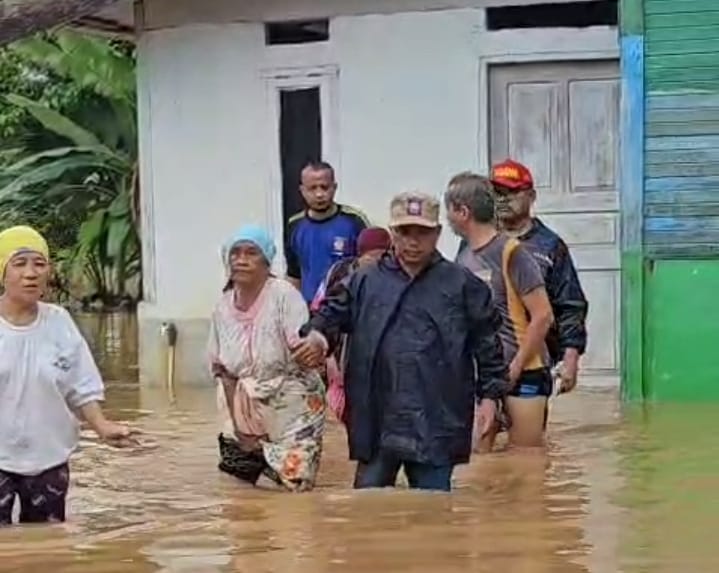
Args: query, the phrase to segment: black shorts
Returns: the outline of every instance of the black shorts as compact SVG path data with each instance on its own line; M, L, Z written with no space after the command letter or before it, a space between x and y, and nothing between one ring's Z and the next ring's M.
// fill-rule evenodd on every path
M65 522L66 500L69 484L69 467L66 463L33 476L26 476L0 470L0 526L11 524L14 501L17 496L20 502L20 523Z
M542 369L528 370L524 371L517 382L507 396L525 398L548 397L552 395L554 381L551 372L550 368L540 368Z

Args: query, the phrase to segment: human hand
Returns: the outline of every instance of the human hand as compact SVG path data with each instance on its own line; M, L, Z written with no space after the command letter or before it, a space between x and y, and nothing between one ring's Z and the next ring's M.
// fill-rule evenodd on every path
M139 441L134 437L140 432L132 429L127 425L105 420L97 426L96 433L101 440L112 446L122 448L137 445Z
M568 393L572 391L576 388L578 376L578 356L575 349L570 349L565 353L563 361L559 369L560 381L559 393Z
M516 384L521 376L523 370L523 366L515 358L510 364L508 374L510 388L514 388Z
M484 438L491 430L497 418L497 405L494 400L485 398L481 400L475 411L475 426L479 439Z
M326 343L322 335L315 331L311 331L305 338L301 339L299 343L292 348L292 356L293 360L303 367L308 368L319 368L325 363L327 348Z

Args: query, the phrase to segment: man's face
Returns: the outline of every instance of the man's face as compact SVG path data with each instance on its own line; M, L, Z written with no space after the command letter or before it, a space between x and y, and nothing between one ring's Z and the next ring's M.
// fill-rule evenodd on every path
M441 227L432 228L416 225L409 225L405 226L396 227L392 229L395 253L400 260L409 265L418 266L429 262L436 249L439 236L441 231Z
M324 212L328 210L333 206L337 185L334 179L333 172L329 169L315 169L308 167L302 171L301 178L301 185L300 189L304 200L311 210L319 212Z
M495 203L496 215L500 222L505 222L510 223L522 220L530 217L532 207L536 197L536 192L532 189L517 190L507 188L500 185L494 185L495 195Z
M467 227L471 218L470 212L467 206L449 203L446 205L447 219L450 227L454 233L460 237L465 238Z

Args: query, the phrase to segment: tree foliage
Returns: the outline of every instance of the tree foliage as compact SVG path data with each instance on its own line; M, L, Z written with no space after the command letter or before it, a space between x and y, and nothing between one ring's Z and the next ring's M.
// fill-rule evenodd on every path
M21 222L35 226L47 235L55 251L62 282L83 287L79 293L112 305L129 296L136 298L140 290L140 247L138 217L137 141L134 54L131 46L71 32L63 32L48 36L36 37L13 44L0 55L0 79L5 97L0 104L0 131L3 135L0 151L0 209L4 226Z

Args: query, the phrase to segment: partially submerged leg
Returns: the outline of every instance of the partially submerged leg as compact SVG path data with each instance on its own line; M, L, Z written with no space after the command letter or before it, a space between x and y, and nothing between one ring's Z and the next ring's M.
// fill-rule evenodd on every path
M0 526L12 524L12 513L17 492L17 479L15 475L4 472L0 470Z
M519 380L504 402L512 424L509 430L509 445L515 447L539 447L544 445L544 435L546 427L548 398L552 393L553 380L549 369L545 368L523 372Z
M449 492L451 489L451 478L453 471L453 465L434 466L429 464L411 463L405 463L404 465L410 488L417 489Z
M378 488L393 487L395 483L401 464L395 457L378 454L374 459L367 463L358 463L355 476L354 485L354 489Z
M532 397L518 397L510 396L506 400L509 415L512 421L512 425L509 430L509 440L510 446L519 447L538 447L544 445L545 412L547 405L547 398L542 396Z
M69 486L69 468L67 463L34 476L22 477L19 484L19 493L21 509L20 523L65 522L66 498Z

